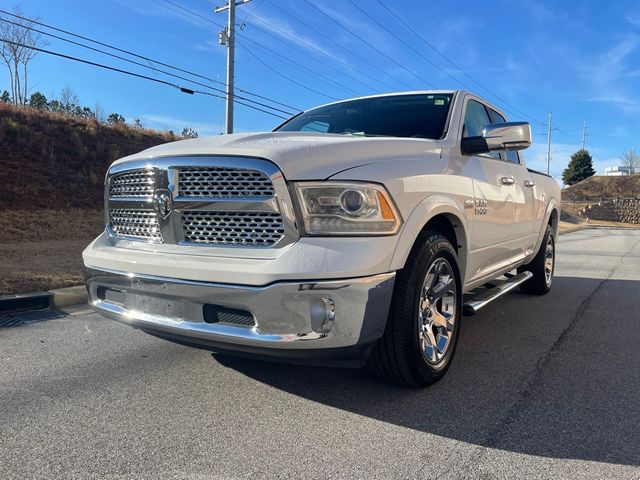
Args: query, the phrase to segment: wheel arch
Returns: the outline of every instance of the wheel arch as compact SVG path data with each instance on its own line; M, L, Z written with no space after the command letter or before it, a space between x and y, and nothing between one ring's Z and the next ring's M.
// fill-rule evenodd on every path
M538 252L542 242L547 225L551 226L554 233L554 239L557 238L558 232L558 228L560 216L560 211L559 213L560 206L555 200L551 200L547 206L545 213L544 220L542 227L535 245L534 252Z
M557 235L559 220L559 214L558 209L556 205L554 205L549 215L548 219L547 224L551 226L555 234L556 232Z
M399 240L392 259L391 270L398 270L404 267L410 253L423 233L428 230L438 231L450 241L457 253L461 278L464 284L467 262L469 241L468 240L468 226L462 211L454 202L447 198L435 198L431 197L416 207L410 215L401 231Z

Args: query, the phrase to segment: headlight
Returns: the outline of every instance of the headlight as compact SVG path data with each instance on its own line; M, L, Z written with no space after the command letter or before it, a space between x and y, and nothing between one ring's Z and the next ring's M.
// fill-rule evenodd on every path
M379 185L363 183L342 183L327 181L323 182L300 182L294 184L302 219L304 233L308 235L388 235L396 233L400 224L400 217L384 187Z

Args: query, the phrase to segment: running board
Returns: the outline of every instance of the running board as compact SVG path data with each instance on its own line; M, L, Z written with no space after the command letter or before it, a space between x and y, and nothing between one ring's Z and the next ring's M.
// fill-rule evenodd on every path
M528 271L525 271L516 275L512 276L497 286L488 289L464 304L463 309L463 314L466 316L471 316L477 313L482 308L494 300L502 296L521 284L528 280L532 277L532 273Z

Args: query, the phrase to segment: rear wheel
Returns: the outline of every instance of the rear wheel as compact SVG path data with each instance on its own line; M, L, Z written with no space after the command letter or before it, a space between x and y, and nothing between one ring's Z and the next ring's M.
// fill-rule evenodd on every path
M412 387L425 387L437 381L444 376L449 367L455 351L460 325L460 315L462 308L462 289L456 253L450 242L441 234L427 231L411 253L404 269L398 272L389 316L384 336L379 340L371 358L371 364L376 372L390 381Z
M533 277L519 287L525 293L537 295L543 295L550 291L553 282L553 278L555 267L555 244L554 231L548 224L539 250L533 260L528 264L518 268L518 272L528 271L532 273Z

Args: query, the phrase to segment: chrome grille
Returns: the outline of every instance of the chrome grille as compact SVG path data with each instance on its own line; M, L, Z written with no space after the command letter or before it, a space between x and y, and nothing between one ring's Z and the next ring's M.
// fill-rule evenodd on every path
M245 197L274 196L274 190L270 178L264 173L256 170L221 167L188 167L179 169L179 178L178 191L181 196L190 197L224 198L231 197Z
M271 246L278 242L284 235L284 229L282 217L279 213L253 212L224 212L186 211L182 214L182 223L185 241L197 243L218 244L224 245Z
M114 197L148 197L153 195L154 189L154 171L150 169L136 169L113 175L110 180L109 185L109 196Z
M116 235L121 236L154 241L160 241L161 237L160 232L157 215L154 211L145 210L123 209L110 209L110 222L111 228Z

